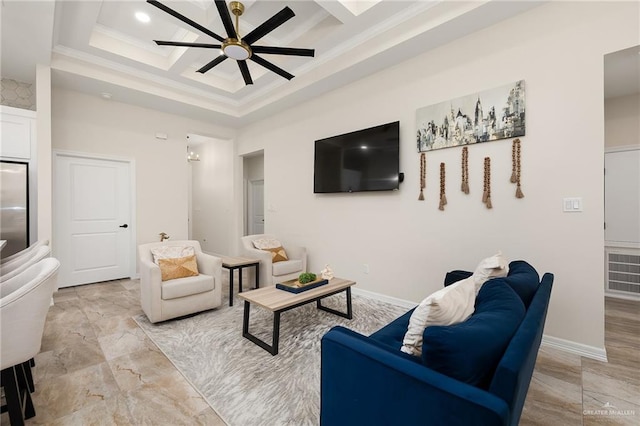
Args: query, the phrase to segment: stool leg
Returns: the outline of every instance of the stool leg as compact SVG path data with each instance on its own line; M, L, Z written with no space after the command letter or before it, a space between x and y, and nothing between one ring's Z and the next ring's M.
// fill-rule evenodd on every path
M30 372L29 361L13 367L15 368L17 377L19 394L21 401L24 406L24 418L27 419L31 418L35 416L35 409L32 401L28 383L27 370L29 370Z
M14 367L10 367L3 370L0 374L0 378L5 391L5 396L7 408L9 416L10 424L14 426L20 426L24 425L24 420L22 412L22 408L19 386L18 388L17 372Z
M35 393L35 386L32 373L32 368L35 364L33 357L32 359L23 363L23 367L27 382L29 392L33 393L34 391Z

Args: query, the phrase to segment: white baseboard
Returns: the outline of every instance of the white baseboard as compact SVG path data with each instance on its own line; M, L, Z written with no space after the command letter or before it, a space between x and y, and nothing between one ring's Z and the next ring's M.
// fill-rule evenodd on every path
M417 306L417 303L411 302L406 300L393 297L374 292L369 291L360 289L356 287L352 287L352 293L360 295L373 299L385 302L410 309L411 309Z
M608 297L626 300L635 301L640 301L640 294L636 295L632 294L628 294L614 291L608 290L605 289L605 296Z
M542 341L542 345L570 353L604 362L608 362L605 348L600 348L587 345L547 335L543 335Z

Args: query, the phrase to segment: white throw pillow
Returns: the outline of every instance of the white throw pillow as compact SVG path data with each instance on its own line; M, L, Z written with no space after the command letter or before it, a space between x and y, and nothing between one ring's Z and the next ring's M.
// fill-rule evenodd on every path
M153 256L154 263L159 264L159 259L173 259L182 258L195 255L195 250L193 246L177 246L174 245L170 246L159 246L150 250Z
M434 325L452 325L465 321L474 312L475 296L475 282L472 276L446 287L430 295L417 306L410 319L408 329L404 337L401 351L419 357L422 353L423 333L426 327Z
M272 249L280 247L282 247L282 243L276 239L270 238L260 238L262 239L257 239L253 241L253 244L256 249L264 250L268 249Z
M508 260L503 255L500 250L496 255L484 259L479 263L472 276L475 282L476 288L476 296L484 283L491 278L504 277L508 275L509 268L508 267Z

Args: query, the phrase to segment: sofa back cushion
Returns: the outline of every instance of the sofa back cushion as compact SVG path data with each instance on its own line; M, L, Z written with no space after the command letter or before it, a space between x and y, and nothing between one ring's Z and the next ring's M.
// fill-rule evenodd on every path
M432 326L425 329L423 336L422 361L428 367L448 376L472 385L486 389L504 352L525 314L525 308L519 296L501 279L492 279L484 284L477 296L474 314L464 322L449 326Z
M539 273L528 263L519 259L518 261L514 261L509 264L509 275L505 278L494 278L498 280L503 280L519 295L527 310L538 288L540 281Z

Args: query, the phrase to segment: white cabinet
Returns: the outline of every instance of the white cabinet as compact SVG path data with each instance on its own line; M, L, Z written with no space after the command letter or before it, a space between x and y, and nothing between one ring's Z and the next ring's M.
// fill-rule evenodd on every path
M35 127L36 113L33 111L3 106L0 108L0 158L28 160L32 158L32 147L35 143Z

